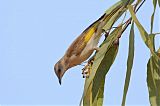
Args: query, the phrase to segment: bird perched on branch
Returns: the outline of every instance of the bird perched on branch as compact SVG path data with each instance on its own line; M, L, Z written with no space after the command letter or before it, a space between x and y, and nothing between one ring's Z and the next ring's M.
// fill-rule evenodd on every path
M96 21L83 31L73 42L69 47L63 57L55 64L54 69L57 76L59 80L60 85L61 84L61 80L64 74L68 69L77 65L79 65L90 57L94 50L98 50L98 48L97 46L99 41L102 34L102 28L104 25L105 14L104 14Z

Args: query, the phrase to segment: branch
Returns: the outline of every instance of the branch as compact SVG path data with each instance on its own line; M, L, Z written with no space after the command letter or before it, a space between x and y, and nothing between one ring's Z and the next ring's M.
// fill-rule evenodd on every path
M131 23L132 19L132 17L130 17L125 23L125 25L121 33L118 38L120 38L123 33L128 27ZM141 6L144 4L145 0L143 0L143 1L137 9L136 8L138 5L138 1L136 4L134 8L135 13L137 13Z

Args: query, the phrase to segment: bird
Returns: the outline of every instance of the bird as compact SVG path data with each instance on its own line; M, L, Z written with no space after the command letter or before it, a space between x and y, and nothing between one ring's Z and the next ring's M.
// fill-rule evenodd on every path
M97 47L100 39L102 35L102 29L105 24L104 22L106 15L105 17L105 12L99 19L94 22L81 33L73 42L69 47L62 58L54 65L54 70L57 77L58 77L59 83L61 86L61 81L64 74L67 70L75 66L79 65L83 62L87 60L92 54L95 50L97 51L100 49Z

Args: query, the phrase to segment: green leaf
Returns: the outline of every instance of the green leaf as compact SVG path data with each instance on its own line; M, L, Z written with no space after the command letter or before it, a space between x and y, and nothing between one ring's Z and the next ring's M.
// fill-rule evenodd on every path
M121 0L125 5L128 1L129 3L127 4L130 4L134 2L136 0Z
M151 106L160 106L160 67L159 69L160 65L160 60L158 64L156 62L155 57L154 59L152 55L148 62L147 67L147 83L149 94L149 98Z
M159 8L160 6L160 0L158 0Z
M122 106L125 106L126 97L129 85L131 74L132 66L133 66L134 52L134 23L132 23L131 30L130 30L129 45L129 50L127 64L127 70L126 74L125 83L123 95Z
M154 53L155 51L155 39L154 41L155 37L155 34L149 34L149 37L151 41L152 46L151 44L152 47L150 48L153 48Z
M124 2L120 1L114 5L105 12L106 16L105 21L104 19L104 24L103 28L106 32L111 28L113 24L116 20L117 16L120 16L119 13L120 11L118 10L121 10L122 10L122 3ZM116 11L119 11L119 12L118 12Z
M153 42L154 37L153 40L145 30L138 20L133 10L133 7L132 6L128 6L130 13L139 30L139 31L141 34L141 36L147 47L149 48L152 55L152 56L149 61L147 65L147 80L148 88L149 92L150 102L152 106L159 106L160 104L160 58L156 52L155 54L154 44L154 40Z
M123 3L124 2L120 1L118 2L113 5L108 9L105 11L106 15L108 15L114 11L116 9L121 7Z
M155 59L156 57L156 61L160 60L160 59L154 51L153 45L152 44L154 43L152 43L148 33L147 33L143 27L138 20L133 10L133 8L130 4L128 7L128 8L133 19L136 25L137 26L143 40L147 47L150 49L151 53L154 57Z
M153 0L153 5L155 10L157 4L157 0Z
M102 106L103 101L103 97L104 87L105 77L114 61L116 56L118 52L118 45L112 45L110 49L109 49L105 55L105 56L102 61L96 72L95 76L93 80L92 94L93 106Z
M121 7L120 9L116 11L116 13L112 15L112 17L108 20L110 21L106 21L106 25L102 28L107 32L110 28L111 30L111 28L115 22L119 19L120 15L121 17L122 15L126 10L125 8Z
M99 52L96 53L93 64L92 66L90 75L88 79L86 79L85 83L84 90L80 104L81 102L82 104L82 99L86 96L89 89L92 84L93 81L95 76L96 76L97 72L101 70L98 69L101 67L101 63L102 63L105 56L108 52L112 46L114 41L116 40L122 29L122 25L121 27L117 27L119 28L113 30L112 32L103 43L100 48Z
M154 17L156 8L157 0L153 0L153 4L154 8L151 18L151 28L150 33L152 34L153 33L153 29Z
M122 15L127 9L125 6L126 2L128 5L128 0L122 0L118 2L111 7L107 10L106 9L106 13L105 11L107 17L104 22L105 24L106 25L102 28L107 32L110 28L111 30L111 28L113 25ZM134 1L135 0L130 0L129 4L133 3Z
M160 54L160 46L157 52L159 54ZM159 57L160 57L160 56L159 56Z
M94 98L95 98L93 104L93 106L103 106L104 90L105 82L105 78L101 80L103 81L100 82L100 84L97 94L94 94L97 92L92 93L95 95L97 96L95 97L91 97ZM94 85L92 88L93 90ZM92 83L97 83L95 82L94 82Z
M128 7L128 8L132 17L138 28L141 34L141 36L146 45L148 46L148 34L138 20L133 10L133 8L130 4Z
M104 94L103 96L104 91L105 77L114 61L118 51L118 45L112 45L111 47L106 53L104 57L97 70L96 71L95 77L94 77L92 82L89 87L87 93L84 97L83 102L83 106L92 106L90 105L97 106L102 106L103 104L103 98Z
M96 61L94 61L94 63L92 67L94 67L90 76L89 79L88 78L85 82L84 91L81 99L80 104L81 105L83 99L87 92L88 92L89 86L91 86L91 83L95 75L97 69L101 62L104 57L105 54L110 47L114 40L118 38L114 36L118 35L119 30L118 32L118 30L114 30L110 35L111 36L108 36L106 41L104 41L100 49L101 49L101 53L100 51L96 54L95 59L96 57ZM122 5L122 1L120 1L118 2L110 8L104 13L106 13L106 17L105 22L109 20L112 15L113 14L114 14L116 10L120 8Z
M86 96L83 97L81 102L83 101L83 106L88 106L92 105L92 83L88 89L88 92L87 90ZM80 102L80 106L81 106L81 104Z

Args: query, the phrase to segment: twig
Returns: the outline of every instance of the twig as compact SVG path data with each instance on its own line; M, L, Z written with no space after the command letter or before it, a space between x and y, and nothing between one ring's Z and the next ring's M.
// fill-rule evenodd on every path
M127 11L125 11L125 13L121 23L123 23L126 17Z
M160 34L160 33L151 33L155 35Z
M136 12L137 12L144 3L146 0L143 0L143 1L137 9Z
M122 34L127 28L131 23L132 19L132 17L131 17L124 23L126 23L121 33L118 37L119 38L120 38ZM145 0L144 0L137 9L136 11L136 8L138 4L136 3L135 7L134 8L135 13L137 13L141 6L144 4Z

